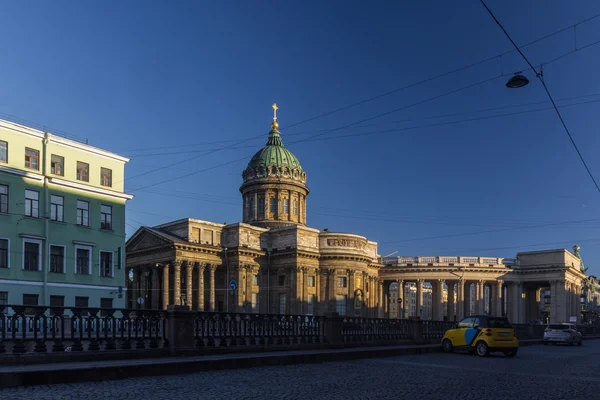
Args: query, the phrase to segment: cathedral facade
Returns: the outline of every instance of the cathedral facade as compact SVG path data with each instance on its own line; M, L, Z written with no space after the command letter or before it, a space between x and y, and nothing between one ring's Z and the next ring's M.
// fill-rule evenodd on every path
M242 222L228 225L188 218L152 227L142 227L127 241L127 267L130 272L127 282L128 308L166 308L168 304L185 305L192 309L208 311L314 315L336 312L342 315L366 317L383 317L383 282L379 279L380 259L377 250L377 244L360 235L333 232L311 228L306 225L308 188L306 173L293 153L283 146L274 107L275 114L266 145L255 154L242 174L243 181L240 190L243 199Z

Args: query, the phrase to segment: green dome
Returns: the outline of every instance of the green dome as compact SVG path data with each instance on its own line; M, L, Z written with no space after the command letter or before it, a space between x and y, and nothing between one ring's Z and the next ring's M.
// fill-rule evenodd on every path
M256 170L261 167L267 168L272 167L282 168L287 167L290 174L295 170L301 174L303 171L299 161L290 151L283 146L279 130L273 129L269 133L269 137L266 146L257 152L250 161L247 168Z

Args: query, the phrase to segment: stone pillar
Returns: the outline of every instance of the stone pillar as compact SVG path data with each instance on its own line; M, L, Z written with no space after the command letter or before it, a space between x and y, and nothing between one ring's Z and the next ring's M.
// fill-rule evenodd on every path
M336 303L335 290L336 286L335 277L335 269L328 269L327 272L327 278L328 284L327 288L328 292L327 297L328 295L328 301L327 308L329 312L336 312Z
M294 312L300 315L304 315L304 300L305 300L303 295L304 291L304 281L303 268L296 268L295 271L296 280L295 278L296 286L296 304Z
M504 316L507 314L506 313L504 309L503 294L503 283L505 283L501 280L498 280L496 284L496 296L494 297L495 305L495 314L498 316Z
M210 265L209 268L209 282L210 286L209 299L209 311L214 313L215 309L215 271L217 266L215 265Z
M169 264L165 264L163 268L163 309L165 309L166 310L169 304L169 274L170 268Z
M346 303L347 309L346 314L349 316L354 316L354 290L355 284L354 280L355 278L354 274L352 270L349 269L345 272L347 272L348 287L347 304Z
M321 306L321 302L323 301L321 293L321 271L320 269L316 269L314 270L315 278L315 301L313 306L314 310L314 315L323 315L323 311Z
M186 262L186 296L185 305L191 308L193 301L192 293L193 289L192 282L193 284L193 263L189 262Z
M420 280L417 280L417 285L416 290L417 288L416 297L416 304L415 313L417 317L421 317L421 313L423 306L423 285L424 281L422 279L418 279Z
M155 310L160 308L159 307L159 279L158 275L159 271L157 268L152 268L151 271L151 308Z
M476 282L476 299L477 297L476 305L477 303L476 309L476 313L481 315L484 314L485 304L485 282L482 280L480 280Z
M246 313L253 313L252 300L253 288L254 272L255 272L251 266L247 266L245 270L246 283L245 292Z
M205 307L204 284L204 278L205 268L206 264L202 263L199 263L197 267L198 277L198 290L197 297L198 307L198 311L204 311Z
M173 262L174 274L174 305L181 305L181 266L182 262L180 261L175 261Z
M404 310L405 305L404 300L404 281L402 280L397 280L398 288L398 298L400 301L398 304L398 318L400 319L405 319Z
M577 323L581 323L581 286L576 284L575 289L575 304L576 302L575 311L576 311L575 315L577 318Z
M457 282L457 300L456 304L457 312L457 320L459 321L463 319L465 315L464 312L465 307L464 304L464 292L465 284L464 280L460 280L458 281Z
M455 321L455 293L454 286L455 282L453 281L447 281L447 320L450 321Z
M432 306L434 311L432 319L436 321L443 321L444 317L444 303L443 299L444 287L445 282L442 278L433 283L436 285L435 289L435 298L432 299Z
M383 280L377 280L377 288L379 301L378 304L378 318L384 318L384 305L383 284Z

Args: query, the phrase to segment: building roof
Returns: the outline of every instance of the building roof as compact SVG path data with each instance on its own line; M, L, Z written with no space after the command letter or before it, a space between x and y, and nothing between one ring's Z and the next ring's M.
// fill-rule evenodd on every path
M272 129L269 133L267 144L253 156L248 165L248 168L255 169L261 167L268 167L275 166L279 168L286 167L291 171L295 169L302 171L302 168L299 161L294 154L283 146L280 132L276 129Z

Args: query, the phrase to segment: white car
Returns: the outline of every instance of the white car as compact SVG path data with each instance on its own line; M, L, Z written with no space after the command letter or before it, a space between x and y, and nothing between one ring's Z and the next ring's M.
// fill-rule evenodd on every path
M577 329L575 325L566 323L560 324L552 324L548 325L544 332L543 344L546 345L549 343L566 343L572 346L576 344L580 346L582 345L582 335Z

